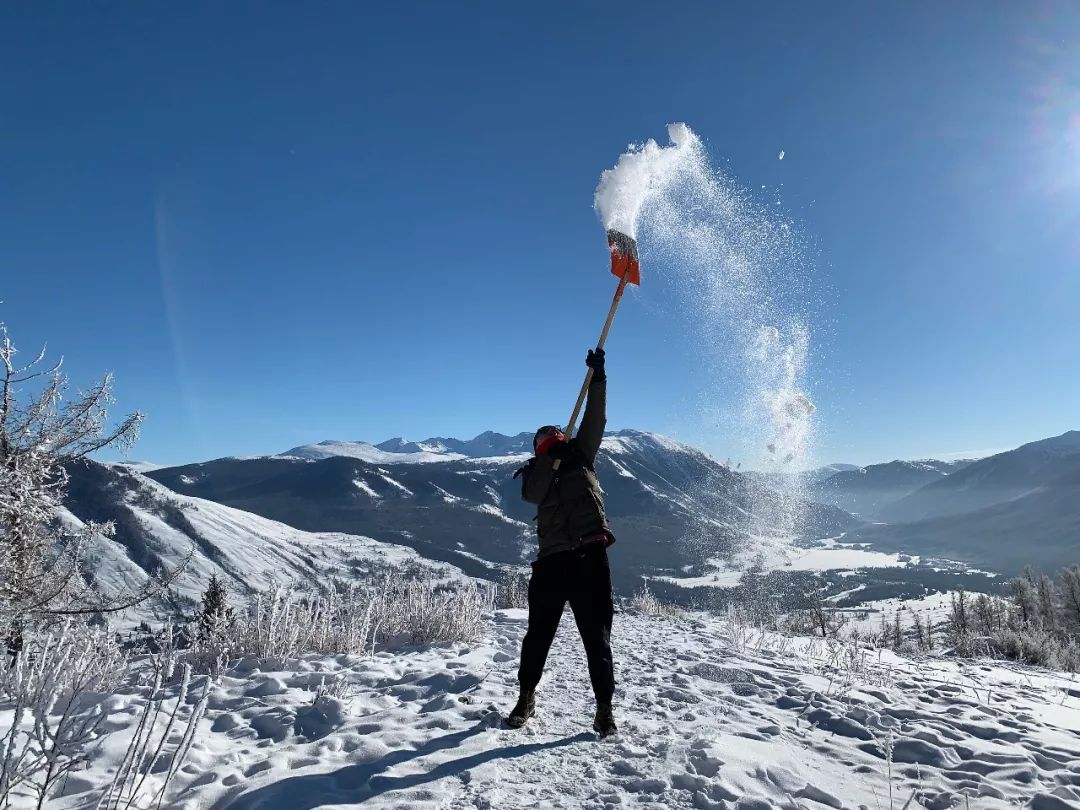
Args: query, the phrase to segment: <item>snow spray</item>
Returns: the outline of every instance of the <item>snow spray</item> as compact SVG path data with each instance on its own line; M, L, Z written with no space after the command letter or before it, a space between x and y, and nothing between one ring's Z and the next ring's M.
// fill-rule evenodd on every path
M661 146L653 140L630 147L613 168L603 172L595 194L595 206L605 228L615 228L638 239L643 266L654 270L652 283L669 289L699 352L707 382L702 415L727 440L738 444L742 467L775 473L792 473L806 466L812 446L815 407L806 389L810 335L805 314L807 291L804 252L794 229L763 204L756 202L728 176L712 164L700 139L685 123L668 125L670 145ZM771 475L768 493L757 478L746 480L754 507L742 529L759 538L792 536L800 523L802 508L802 475Z

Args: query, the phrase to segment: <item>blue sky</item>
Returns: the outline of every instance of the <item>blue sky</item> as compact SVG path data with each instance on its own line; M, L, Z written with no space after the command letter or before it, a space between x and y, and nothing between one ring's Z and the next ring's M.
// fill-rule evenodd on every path
M38 3L5 3L0 10L0 315L27 354L46 339L77 384L107 369L117 373L118 410L142 409L149 419L134 456L167 463L282 450L307 441L514 432L565 419L611 292L603 235L590 204L597 178L630 142L663 135L666 122L686 121L703 137L713 158L747 188L775 197L812 247L816 286L812 390L821 422L818 460L863 462L1004 448L1079 426L1080 266L1080 11L1067 3L689 3L669 12L652 2L525 7L524 3ZM648 267L644 286L621 310L610 344L610 425L663 431L725 456L732 440L699 418L705 376L662 302L650 301Z

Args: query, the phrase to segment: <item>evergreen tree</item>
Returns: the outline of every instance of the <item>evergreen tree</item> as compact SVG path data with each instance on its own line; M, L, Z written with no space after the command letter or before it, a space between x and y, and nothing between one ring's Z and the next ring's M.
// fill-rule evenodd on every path
M200 613L198 619L198 631L197 636L200 641L206 641L219 634L222 630L232 619L232 610L228 606L228 595L224 584L213 573L202 599Z

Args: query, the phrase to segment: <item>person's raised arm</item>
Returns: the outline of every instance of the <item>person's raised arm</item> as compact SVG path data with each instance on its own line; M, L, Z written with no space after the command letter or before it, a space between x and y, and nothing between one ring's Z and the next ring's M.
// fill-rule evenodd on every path
M577 434L578 445L590 462L594 462L602 441L606 423L606 384L605 353L603 349L588 351L586 363L593 373L588 392L588 396L580 428Z

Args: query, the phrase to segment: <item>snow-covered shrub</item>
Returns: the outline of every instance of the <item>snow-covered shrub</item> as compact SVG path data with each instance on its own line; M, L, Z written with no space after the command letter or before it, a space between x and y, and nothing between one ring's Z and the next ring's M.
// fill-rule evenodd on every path
M494 608L493 590L471 583L441 583L432 578L408 579L388 575L371 585L351 587L343 592L333 588L322 594L278 589L252 597L247 608L216 627L215 632L196 636L190 655L191 662L204 672L217 669L230 659L249 657L284 660L308 654L364 654L377 641L405 641L413 643L474 639L482 633L482 616Z
M85 761L99 725L107 717L101 702L119 683L127 671L127 660L107 635L86 626L68 623L47 634L25 633L19 654L0 657L0 782L0 806L5 806L20 797L34 797L41 807L62 778Z
M1073 672L1080 672L1080 645L1076 638L1063 638L1048 630L1038 627L1007 627L986 640L987 652L998 656L1052 669Z
M497 586L496 606L500 608L508 608L523 609L528 607L528 591L529 577L520 571L505 571L501 577Z
M679 615L682 611L676 606L662 601L650 590L646 580L641 587L629 600L628 606L631 610L643 615L656 616L668 616Z
M262 659L289 659L308 653L362 653L367 649L373 630L377 600L373 592L366 589L354 588L342 593L332 589L326 593L309 594L277 589L253 597L246 611L237 616L216 641L222 647L221 652L226 658L251 656Z
M448 640L472 640L481 635L483 614L493 609L493 592L474 583L445 585L429 577L394 584L384 589L378 602L377 625L384 638L402 636L417 644Z
M99 800L98 807L108 810L161 806L170 782L179 771L191 747L198 723L205 713L213 683L209 677L204 678L198 697L190 704L192 673L191 665L182 664L180 678L174 682L174 661L171 655L165 654L154 659L155 677L149 692L142 698L143 706L123 758L112 780Z
M45 806L62 791L68 777L89 763L120 695L145 702L142 716L127 743L124 765L103 807L145 806L147 799L157 800L181 765L199 716L205 707L210 683L204 684L202 697L194 709L186 705L188 674L174 685L172 651L136 660L129 657L110 634L87 624L69 621L48 632L27 632L19 655L0 657L0 806ZM157 764L168 761L168 767L148 777ZM154 676L154 684L148 692L145 685L148 672ZM179 692L169 708L169 691Z

